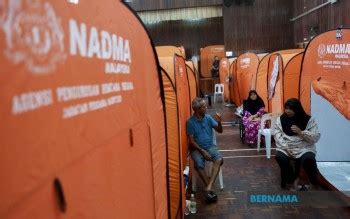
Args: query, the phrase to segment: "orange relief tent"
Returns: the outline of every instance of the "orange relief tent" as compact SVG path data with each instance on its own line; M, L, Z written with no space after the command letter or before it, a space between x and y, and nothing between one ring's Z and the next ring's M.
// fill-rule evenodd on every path
M240 106L242 100L240 98L238 90L238 82L237 78L236 63L237 60L234 60L231 65L230 68L232 76L231 87L231 92L232 90L231 96L232 100L235 104L236 106Z
M268 111L274 113L281 113L284 109L284 101L287 99L284 99L284 90L290 90L294 89L294 92L298 90L298 87L296 86L295 79L297 82L299 77L294 78L290 81L288 80L284 80L284 76L288 63L295 57L301 53L278 53L271 54L270 61L268 72ZM288 70L289 72L292 71L300 72L300 68L301 62L297 63L298 62L292 62L296 65L289 65ZM297 69L291 69L295 67ZM296 74L292 76L297 76Z
M160 87L160 75L158 71L155 54L149 38L142 24L126 5L120 1L108 0L99 1L80 1L78 5L64 1L36 1L35 5L28 1L15 1L19 4L5 4L0 23L0 100L1 104L0 113L1 120L0 133L1 156L0 163L0 218L159 218L168 218L167 195L165 123Z
M220 57L218 58L220 59L225 57L225 52L224 45L211 45L213 46L209 46L200 49L200 73L201 77L207 78L211 78L212 77L211 73L211 69L213 61L213 58L216 56Z
M229 101L230 97L230 94L229 85L227 81L228 77L230 77L230 69L229 60L226 58L222 58L220 61L219 73L220 83L224 85L224 99L226 102Z
M187 58L185 56L185 50L183 46L178 47L172 46L157 46L156 49L158 57L165 57L174 56L172 55L176 54L183 57L183 58Z
M303 49L288 49L290 50L285 50L277 51L273 53L267 55L260 61L256 77L256 82L252 81L253 85L255 82L255 89L259 95L263 100L267 111L270 111L269 106L269 96L268 92L269 88L268 88L271 77L270 76L272 72L274 66L273 65L274 61L276 61L276 56L272 56L272 55L277 54L280 56L277 67L278 67L279 73L282 69L283 63L287 63L290 58L303 51ZM278 93L283 95L283 90L280 90ZM274 90L274 86L276 85L274 85L270 88L272 88L272 93ZM275 104L275 106L279 106L281 104ZM282 60L287 60L285 61Z
M190 61L186 61L186 66L188 79L190 91L190 101L191 101L198 96L198 89L196 77L194 70L194 67L192 62ZM192 106L191 108L191 114L193 113Z
M183 170L186 165L188 149L188 142L186 128L186 123L190 116L190 108L191 110L190 98L189 85L186 68L185 60L181 56L175 55L174 59L175 85L177 94L179 111L180 130L181 142L182 154L182 158Z
M159 62L163 69L167 74L167 78L174 84L176 93L178 116L178 118L174 117L171 119L167 118L171 115L166 114L167 119L173 123L179 123L178 130L178 134L180 143L179 146L175 143L172 145L168 145L169 149L168 160L176 166L175 162L179 162L178 164L182 174L182 172L186 165L187 159L188 147L186 129L186 122L190 115L190 90L186 68L185 60L180 56L174 54L171 56L159 57ZM177 207L176 209L177 204L181 204L177 202L177 195L175 192L174 199L170 197L172 215L171 216L172 218L176 217L180 215ZM184 209L185 199L184 187L179 183L183 182L183 176L181 173L181 181L176 184L176 180L174 178L174 185L173 192L177 191L176 189L179 184L181 188L182 206L182 209ZM169 169L174 174L178 173L177 169ZM170 96L171 100L167 101L173 101L174 97ZM169 131L168 133L168 137L172 135ZM156 47L157 52L158 54L158 47ZM174 212L178 212L175 216ZM180 156L179 159L175 156Z
M180 144L179 125L178 108L178 104L175 85L172 80L164 69L162 69L162 74L163 86L165 101L166 122L167 144L168 169L169 187L170 211L170 218L179 218L182 214L182 181L181 153Z
M304 53L302 52L296 55L287 63L283 73L283 87L284 85L283 92L283 102L291 98L299 98L299 85L301 73L301 65Z
M350 58L349 60L350 52L350 29L343 29L340 31L330 31L322 34L314 38L309 44L305 52L302 68L300 87L300 99L307 113L311 113L310 100L311 83L317 95L320 95L329 101L345 118L350 119Z
M250 88L251 90L252 84L252 79L254 74L256 74L259 63L259 59L257 55L253 53L246 53L241 55L237 58L236 65L236 79L238 83L238 93L240 101L239 104L240 105L242 104L243 100L247 98Z

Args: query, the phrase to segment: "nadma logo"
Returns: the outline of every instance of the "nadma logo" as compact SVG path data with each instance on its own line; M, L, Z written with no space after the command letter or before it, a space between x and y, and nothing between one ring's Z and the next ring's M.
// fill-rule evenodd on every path
M251 59L249 58L243 58L243 60L242 58L240 62L242 66L245 65L250 65L250 63Z
M14 64L19 64L24 63L28 70L34 74L47 74L54 71L58 63L62 62L66 57L64 50L64 33L59 19L56 15L54 9L50 3L39 0L0 0L0 6L4 14L0 14L0 26L5 34L5 44L6 42L5 56Z
M326 55L330 55L334 54L335 56L335 58L345 59L349 58L350 52L350 44L330 44L326 45L324 44L320 44L318 48L318 55L321 59L322 58Z
M319 58L323 58L326 54L326 46L324 44L320 44L318 48L318 54Z

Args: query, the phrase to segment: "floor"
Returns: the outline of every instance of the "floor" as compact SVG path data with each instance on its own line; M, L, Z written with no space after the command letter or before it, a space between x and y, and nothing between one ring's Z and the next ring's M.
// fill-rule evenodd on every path
M186 218L297 218L350 218L350 207L342 207L336 206L331 208L323 204L314 207L312 203L308 204L282 203L275 203L271 204L261 203L250 203L249 199L250 195L265 194L288 194L288 191L280 189L280 178L279 167L274 158L275 150L272 150L272 158L267 160L264 149L257 153L257 149L241 143L238 126L229 125L224 127L223 134L217 134L217 140L218 146L224 158L224 164L222 168L225 188L221 192L216 184L216 191L218 195L218 203L206 204L203 192L204 185L199 181L198 188L195 194L195 198L197 202L197 213L186 216ZM216 104L214 108L209 108L207 113L212 114L218 112L222 114L224 122L236 121L237 117L234 114L234 107L225 107L221 104ZM311 194L310 192L301 192L299 191L294 194L300 195Z

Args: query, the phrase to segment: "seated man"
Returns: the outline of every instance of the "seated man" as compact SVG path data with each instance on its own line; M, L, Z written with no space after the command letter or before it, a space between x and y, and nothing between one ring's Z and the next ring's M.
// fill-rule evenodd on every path
M195 169L196 169L207 188L205 188L207 201L217 201L217 195L213 192L212 188L221 166L223 163L223 159L221 155L217 149L216 145L213 145L213 127L218 133L222 133L223 131L221 123L221 115L216 112L215 120L209 115L206 112L207 106L205 100L201 98L195 98L192 102L192 106L194 113L187 122L187 134L189 137L189 141L191 148L191 155L194 162ZM204 170L205 164L205 160L213 162L213 168L211 172L212 174L209 179L207 178Z

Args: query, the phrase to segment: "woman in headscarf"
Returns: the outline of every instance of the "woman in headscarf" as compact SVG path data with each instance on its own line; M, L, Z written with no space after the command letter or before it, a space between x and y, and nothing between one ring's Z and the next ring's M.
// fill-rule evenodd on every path
M255 90L251 90L247 99L243 103L243 123L245 131L244 138L244 142L250 145L256 143L257 141L258 130L260 129L260 121L262 116L265 112L264 113L265 106L263 100L260 98Z
M300 166L302 166L308 176L309 179L313 186L317 187L317 167L315 158L316 152L316 148L315 143L320 139L320 135L317 124L313 118L306 114L299 100L292 97L291 99L287 100L284 106L285 109L283 114L277 119L274 129L274 136L276 144L277 152L275 157L281 169L281 187L286 188L293 189L295 180L299 176ZM295 168L292 167L291 160L295 160Z

